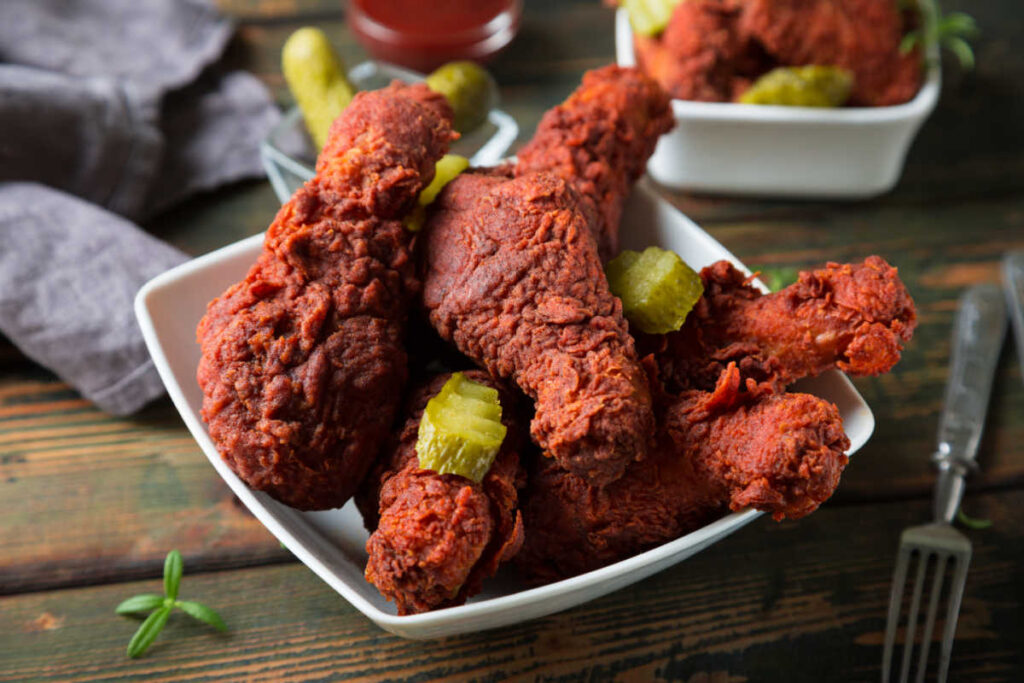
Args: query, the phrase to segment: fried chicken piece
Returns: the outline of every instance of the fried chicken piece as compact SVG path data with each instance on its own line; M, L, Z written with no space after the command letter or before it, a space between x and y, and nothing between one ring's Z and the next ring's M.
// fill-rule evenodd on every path
M263 251L247 276L211 303L196 332L203 351L197 375L204 397L202 415L224 460L250 486L298 509L327 509L343 505L364 476L392 424L407 372L402 335L408 304L419 287L410 250L412 237L402 226L402 218L414 207L420 190L432 179L435 165L453 138L448 102L422 85L406 86L397 83L380 91L359 94L333 125L317 164L317 174L281 208L266 235Z
M748 506L771 513L775 519L804 517L830 497L848 460L845 452L849 446L838 409L828 401L806 394L770 394L757 397L742 391L739 369L730 364L714 392L690 391L676 397L664 397L659 423L657 448L643 461L632 465L621 479L600 490L551 462L539 462L530 475L522 504L527 538L515 564L533 581L545 583L599 568L682 536L723 515L727 509L740 510Z
M769 68L759 46L739 31L740 2L732 0L688 0L677 5L667 26L661 36L649 37L638 34L634 35L635 52L638 66L660 84L674 98L698 101L723 102L731 101L748 88L758 74Z
M441 474L420 468L415 448L421 416L429 399L437 394L451 375L438 376L414 393L407 410L408 419L355 497L371 534L366 546L369 557L364 576L404 615L461 604L481 590L483 580L494 575L499 565L519 551L524 536L517 491L525 482L525 471L520 467L519 450L522 443L515 401L507 390L482 371L468 371L467 378L499 389L502 408L502 421L509 430L498 455L481 484L454 474Z
M898 4L892 0L744 0L740 31L761 44L767 52L782 65L830 65L843 67L854 73L854 84L849 104L856 106L879 106L900 104L913 98L921 85L921 57L918 49L904 55L899 47L906 28Z
M637 69L611 65L585 73L579 88L563 103L548 111L542 119L533 138L518 153L515 174L520 177L542 171L552 173L569 182L579 194L590 226L596 238L601 259L606 261L618 253L618 231L624 203L634 182L642 175L659 137L674 125L668 97L656 83Z
M749 284L749 278L725 261L720 261L700 271L706 290L680 330L661 337L646 336L638 341L644 352L655 352L664 382L673 390L711 389L728 363L737 363L748 389L776 391L803 377L813 376L833 367L852 375L877 375L889 371L899 359L902 347L911 337L916 324L916 309L895 268L878 256L870 256L861 264L828 263L823 269L801 272L798 282L778 292L766 296Z
M628 464L644 456L654 421L649 390L617 298L610 294L593 238L575 192L566 181L545 172L513 179L469 172L451 181L436 202L423 233L424 302L435 330L496 377L513 379L535 402L536 413L530 428L536 443L566 467L595 486L606 484L620 477Z

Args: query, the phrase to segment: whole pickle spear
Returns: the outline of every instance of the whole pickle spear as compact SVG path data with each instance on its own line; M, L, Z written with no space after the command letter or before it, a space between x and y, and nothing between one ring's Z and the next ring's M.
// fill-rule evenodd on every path
M311 27L297 29L287 40L282 50L282 68L286 81L302 112L307 129L318 151L324 147L331 123L345 108L353 98L355 90L346 78L344 66L322 30Z
M468 133L483 123L496 98L496 86L493 79L485 69L470 61L459 61L444 64L429 75L425 81L428 87L446 97L455 114L454 128L461 133Z

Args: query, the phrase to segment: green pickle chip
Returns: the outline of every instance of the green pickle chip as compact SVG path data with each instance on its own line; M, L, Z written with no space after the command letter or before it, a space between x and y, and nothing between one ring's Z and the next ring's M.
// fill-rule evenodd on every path
M445 96L454 111L454 127L458 132L467 133L483 123L496 98L496 88L493 79L485 69L470 61L446 63L427 76L425 82L430 89Z
M779 67L761 76L739 98L740 103L750 104L816 107L839 107L846 103L853 86L853 73L840 67L811 65L800 67Z
M282 69L289 87L303 115L307 129L318 150L323 148L331 125L336 117L344 110L354 96L354 88L347 80L343 64L322 30L311 27L297 29L288 39L282 50Z
M703 293L703 283L699 275L675 253L652 246L641 252L625 250L607 264L605 268L610 289L613 294L621 299L624 314L631 324L645 333L662 334L678 330L683 324L687 316Z
M430 184L422 190L418 198L418 203L415 209L404 219L404 227L411 232L417 232L421 230L424 224L426 216L425 208L436 199L438 195L444 187L462 172L469 167L469 160L459 155L447 154L435 163L435 175Z
M502 410L497 389L466 379L463 373L456 372L445 384L439 393L428 401L420 422L416 450L421 469L434 471L440 474L456 474L479 483L490 469L506 435L506 428L501 421Z
M638 34L650 37L658 35L665 29L669 22L676 5L679 4L680 0L621 0L621 5L626 11L629 17L632 28Z

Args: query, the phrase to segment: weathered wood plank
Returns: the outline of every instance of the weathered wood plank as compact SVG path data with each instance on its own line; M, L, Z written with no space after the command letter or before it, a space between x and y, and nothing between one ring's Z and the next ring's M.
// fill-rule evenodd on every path
M176 617L144 659L128 661L123 650L137 622L113 615L116 602L134 593L159 590L158 580L10 597L0 601L0 632L5 634L5 656L0 664L0 680L82 681L137 677L152 681L186 678L201 680L355 680L456 678L460 680L714 680L861 681L877 679L892 567L901 528L928 518L929 504L921 501L852 507L828 506L805 520L779 524L763 519L689 560L635 586L561 614L521 625L435 642L406 642L377 629L301 565L189 575L187 566L181 595L210 603L222 612L232 631L223 636ZM1009 681L1019 678L1024 633L1019 617L1024 601L1018 572L1024 561L1024 528L1018 523L1024 492L1014 491L968 497L970 512L995 520L992 529L970 533L975 550L954 651L951 680Z
M42 370L29 365L26 372L0 376L0 500L0 594L63 585L77 585L158 574L166 551L174 544L199 567L237 566L286 560L288 556L268 532L237 501L220 480L181 423L166 398L131 419L110 418Z
M303 20L309 21L317 17L332 16L339 19L343 14L347 5L347 0L216 0L215 4L224 13L243 23L268 23L278 21L293 22Z

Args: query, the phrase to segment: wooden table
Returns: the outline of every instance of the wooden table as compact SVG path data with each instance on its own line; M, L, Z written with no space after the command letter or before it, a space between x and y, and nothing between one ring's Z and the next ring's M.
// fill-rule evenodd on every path
M889 376L855 381L879 420L874 438L853 460L835 497L808 519L778 524L762 519L692 559L630 588L552 617L490 632L426 643L400 640L376 628L291 556L229 493L190 437L169 401L161 399L130 420L107 417L4 340L0 340L0 666L0 680L96 680L106 678L229 680L318 680L439 677L554 680L817 681L877 679L893 558L901 528L929 518L930 456L946 375L950 325L958 293L971 283L996 280L1001 253L1024 246L1024 20L1017 0L951 1L943 4L970 9L984 29L974 74L947 67L943 99L914 144L899 188L882 198L864 202L776 202L669 195L677 205L751 266L804 266L880 253L898 266L920 309L920 326L900 365ZM952 680L1020 680L1024 673L1024 387L1011 342L1001 355L987 428L964 508L972 516L993 520L992 528L968 532L975 549L954 651ZM541 114L573 90L583 71L613 60L612 13L595 0L529 3L521 35L493 67L507 107L529 137ZM278 68L279 49L289 32L304 24L327 28L350 64L365 57L346 29L338 0L220 0L240 25L228 59L259 74L283 103L288 100ZM266 182L249 182L193 199L149 223L149 230L195 255L265 229L278 204ZM112 614L121 598L158 589L163 556L175 546L185 555L184 594L217 606L232 629L226 636L176 617L144 659L128 660L123 651L137 623Z

